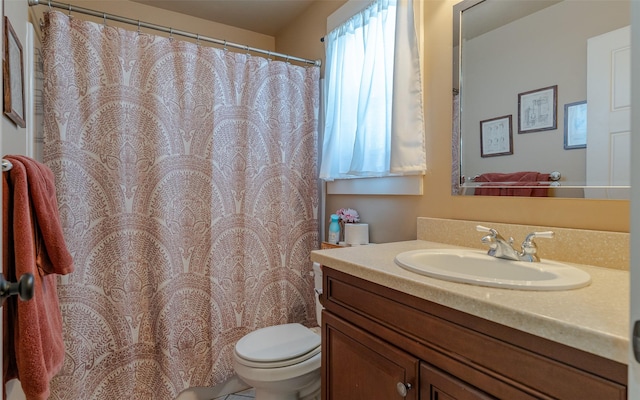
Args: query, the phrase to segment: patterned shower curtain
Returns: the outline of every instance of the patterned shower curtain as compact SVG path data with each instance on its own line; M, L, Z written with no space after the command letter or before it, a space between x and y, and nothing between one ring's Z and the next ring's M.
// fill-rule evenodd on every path
M52 10L45 20L44 58L45 162L55 173L59 205L67 244L74 257L76 272L60 281L59 292L67 356L62 371L53 379L51 399L173 399L185 388L218 384L233 375L232 354L236 341L248 332L264 326L289 322L316 323L309 252L318 246L317 220L316 151L319 67L308 68L84 21Z

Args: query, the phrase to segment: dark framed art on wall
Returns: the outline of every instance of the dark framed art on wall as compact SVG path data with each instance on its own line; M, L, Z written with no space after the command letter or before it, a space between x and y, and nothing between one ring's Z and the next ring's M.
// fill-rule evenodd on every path
M13 28L7 16L4 16L4 38L3 43L4 47L3 74L4 88L3 109L6 116L14 123L18 126L23 128L26 126L25 119L24 84L23 49L18 37Z
M513 154L512 127L512 115L508 115L481 121L480 122L481 150L481 157L487 157Z
M556 129L557 125L557 85L555 85L518 94L518 134L543 131Z

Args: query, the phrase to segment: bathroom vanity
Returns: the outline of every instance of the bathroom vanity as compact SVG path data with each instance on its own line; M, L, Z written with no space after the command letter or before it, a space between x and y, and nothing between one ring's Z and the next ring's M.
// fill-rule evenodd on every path
M312 252L312 260L323 264L322 376L324 400L391 399L607 399L626 399L628 329L628 272L581 265L592 277L592 283L586 288L553 292L537 292L481 287L420 276L400 268L393 262L395 254L416 249L447 247L441 244L419 240Z

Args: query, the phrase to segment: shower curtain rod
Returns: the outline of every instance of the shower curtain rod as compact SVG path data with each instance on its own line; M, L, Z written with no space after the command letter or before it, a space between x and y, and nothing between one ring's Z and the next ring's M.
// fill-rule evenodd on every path
M95 17L102 18L106 23L106 19L137 26L139 30L141 27L159 31L173 35L177 35L190 38L199 41L203 41L253 52L275 57L279 57L288 61L293 61L320 66L321 60L313 60L296 57L281 53L279 53L230 42L224 40L212 38L163 26L158 25L98 11L75 6L70 4L47 0L27 0L29 6L35 6L40 5L58 8L66 10L70 13L73 12L90 15Z

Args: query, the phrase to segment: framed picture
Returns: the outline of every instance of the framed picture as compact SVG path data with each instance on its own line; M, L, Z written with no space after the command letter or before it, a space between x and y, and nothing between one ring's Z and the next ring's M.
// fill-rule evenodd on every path
M4 16L4 39L3 43L4 47L3 73L4 87L4 114L18 126L25 128L24 77L22 46L7 16Z
M586 148L587 138L587 101L580 101L564 105L564 149L573 149Z
M513 154L512 127L512 115L504 116L486 120L480 122L481 148L481 157L487 157Z
M518 134L557 129L557 85L548 87L518 94Z

